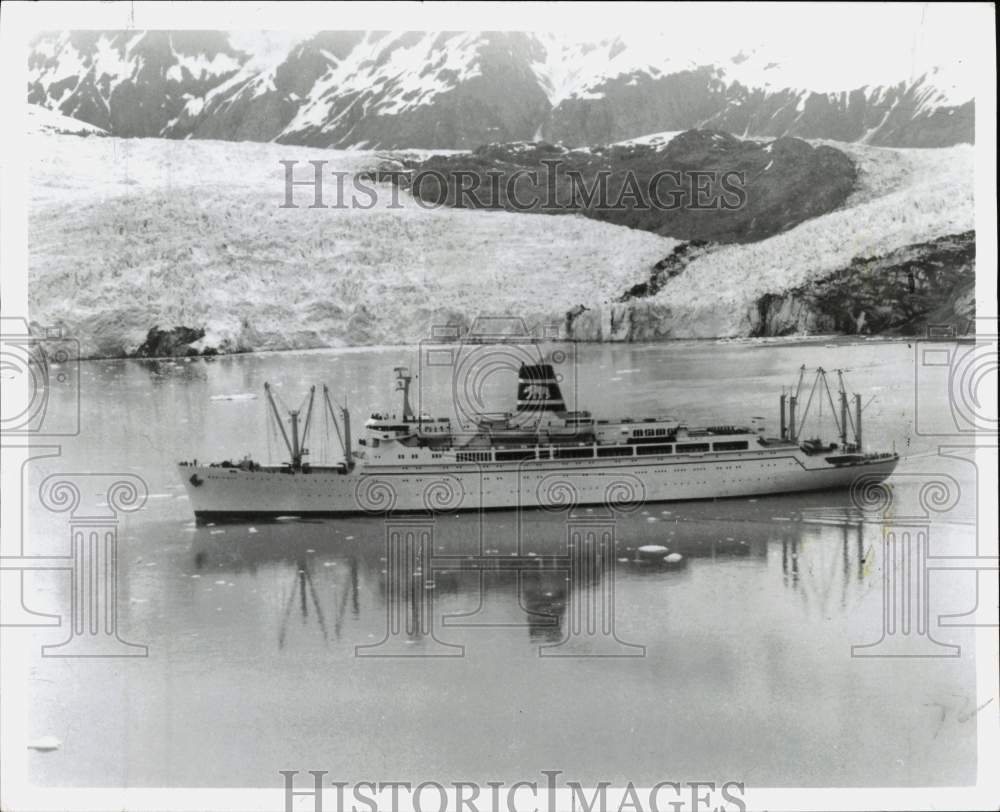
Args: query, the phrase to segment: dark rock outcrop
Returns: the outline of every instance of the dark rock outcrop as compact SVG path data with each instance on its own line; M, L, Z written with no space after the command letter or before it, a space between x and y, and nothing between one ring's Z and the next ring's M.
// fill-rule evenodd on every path
M814 147L799 139L781 138L764 145L714 130L690 130L675 137L666 146L636 145L576 150L543 143L488 144L468 154L433 156L421 164L414 175L413 193L425 201L465 208L492 208L550 214L580 213L595 219L686 240L745 243L763 239L841 206L855 186L856 170L852 161L839 150L826 146Z
M183 356L210 355L216 354L216 350L209 348L201 350L191 346L205 337L205 330L201 328L193 328L181 326L165 329L155 327L151 328L144 343L137 348L132 357L139 358L153 358Z
M625 302L634 299L639 299L656 295L669 280L682 272L692 260L707 253L712 248L708 242L699 240L694 240L679 245L667 256L653 266L649 281L636 284L622 295L618 301Z
M971 231L901 248L882 257L856 258L851 264L806 285L778 293L769 293L758 298L755 308L748 316L753 336L777 336L810 332L856 334L924 334L928 324L949 324L962 334L975 319L975 233Z

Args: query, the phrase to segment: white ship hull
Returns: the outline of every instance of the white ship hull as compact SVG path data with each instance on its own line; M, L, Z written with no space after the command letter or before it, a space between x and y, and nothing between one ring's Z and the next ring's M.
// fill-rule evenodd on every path
M533 459L514 462L456 463L449 454L434 456L425 450L401 465L363 463L344 473L334 468L315 468L307 472L267 468L254 470L183 463L178 467L196 516L201 520L274 517L283 515L316 516L534 508L563 508L578 505L611 505L626 508L634 504L751 496L846 488L861 476L875 481L890 476L899 459L895 454L878 455L835 465L822 456L809 455L796 446L784 445L739 452L581 460Z

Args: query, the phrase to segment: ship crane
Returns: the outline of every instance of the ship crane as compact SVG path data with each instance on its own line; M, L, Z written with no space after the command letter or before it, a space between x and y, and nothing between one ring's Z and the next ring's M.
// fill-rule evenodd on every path
M308 471L308 464L303 459L310 454L306 443L311 425L316 386L311 386L308 393L305 408L293 409L286 409L290 426L290 432L286 429L270 384L265 382L265 389L270 409L290 457L292 470L296 472ZM351 432L349 412L346 407L334 406L328 387L324 383L323 392L325 415L331 419L343 452L345 467L350 470L354 463L351 447Z
M801 434L814 403L821 413L824 396L829 405L842 450L861 454L863 447L861 394L854 394L854 415L849 406L850 398L842 369L837 369L839 410L835 403L826 370L818 366L804 407L800 413L798 409L807 368L803 364L793 395L782 394L780 400L780 430L782 439L792 443L800 444ZM848 442L853 436L853 443Z
M349 471L354 465L351 432L350 415L346 406L339 405L335 407L331 399L329 388L324 383L323 388L324 404L326 408L326 414L332 422L344 455L344 463ZM342 420L338 421L337 416L338 411ZM343 425L343 432L341 428L341 421Z
M291 459L291 466L294 471L301 471L303 467L303 457L308 455L308 451L305 445L311 421L312 411L315 392L315 386L310 387L303 427L300 435L299 428L302 409L287 410L290 422L291 436L286 430L273 394L271 385L265 382L265 390L269 404Z

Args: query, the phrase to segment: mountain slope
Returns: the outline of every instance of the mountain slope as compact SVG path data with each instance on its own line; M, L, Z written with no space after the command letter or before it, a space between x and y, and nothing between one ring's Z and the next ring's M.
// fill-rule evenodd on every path
M467 206L473 201L480 207L524 211L526 202L539 201L527 210L551 213L578 211L595 219L687 240L711 240L719 242L749 242L765 238L840 207L853 189L856 175L854 164L843 152L829 145L813 146L797 138L780 138L766 144L742 140L720 131L689 130L667 140L574 150L543 143L488 144L470 153L431 157L416 168L413 177L427 176L414 191L426 200L447 200L449 205ZM458 187L469 188L474 176L483 192L475 197L461 194ZM492 200L491 173L498 177L496 200ZM438 176L446 178L447 188L441 190ZM584 181L581 185L571 179L573 173ZM600 193L606 175L606 194Z
M234 75L250 56L231 47L225 33L210 31L179 31L117 32L74 31L42 35L35 43L29 58L28 102L40 105L99 127L118 137L158 136L167 132L176 137L183 137L191 133L174 127L175 123L186 111L198 107L209 92Z
M264 63L232 45L225 32L78 32L41 35L29 60L28 100L110 131L111 135L269 141L322 147L425 148L473 148L484 143L544 139L570 145L605 144L653 132L709 127L741 136L824 138L889 146L930 147L973 142L974 106L941 72L835 91L793 83L800 77L758 56L706 62L654 43L643 46L614 37L593 43L572 42L553 35L518 32L324 32L290 45L281 58Z
M748 336L767 333L766 315L760 309L761 299L781 297L820 282L828 286L842 273L853 273L859 260L867 267L887 267L898 263L891 259L880 266L880 259L909 247L920 253L927 250L917 247L951 235L963 235L975 229L972 147L957 147L945 150L893 150L841 144L859 167L859 186L842 208L753 244L723 246L697 252L648 297L597 307L587 320L574 321L573 336L581 340L602 337L601 319L619 324L617 335L624 340L650 340L675 337L696 338ZM798 328L836 329L835 321L802 322ZM953 282L961 284L966 258L958 257ZM786 332L787 322L776 331ZM952 262L945 251L943 262Z

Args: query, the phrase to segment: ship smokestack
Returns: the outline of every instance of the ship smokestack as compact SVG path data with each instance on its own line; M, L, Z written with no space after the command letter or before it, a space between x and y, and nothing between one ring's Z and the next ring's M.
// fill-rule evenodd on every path
M566 411L566 406L558 384L556 374L551 364L522 364L519 371L517 395L517 411Z

